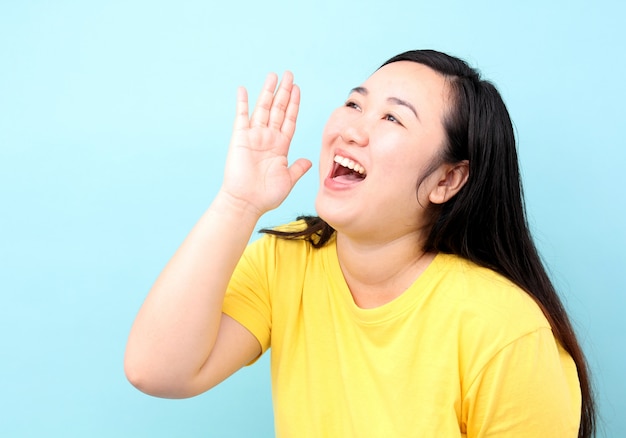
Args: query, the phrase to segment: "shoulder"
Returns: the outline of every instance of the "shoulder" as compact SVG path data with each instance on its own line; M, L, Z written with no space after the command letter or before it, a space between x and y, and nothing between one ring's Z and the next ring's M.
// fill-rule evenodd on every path
M300 248L305 248L309 246L312 246L306 236L297 235L307 229L307 223L303 220L297 220L270 228L265 228L260 231L261 235L258 239L252 242L249 246L256 247L261 246L267 248L289 248L293 249Z
M465 326L470 325L476 330L495 331L510 341L539 329L550 328L549 324L537 302L524 290L503 276L490 269L482 267L455 255L439 254L431 266L433 279L437 283L435 300L439 301L450 312L455 312Z
M502 275L488 268L483 267L458 256L446 254L439 254L433 263L433 270L445 287L444 295L450 299L471 303L482 306L487 310L492 309L501 311L510 310L515 312L526 311L532 314L543 315L539 307L532 297L523 289Z
M271 234L263 234L256 240L249 244L244 253L241 261L257 263L262 262L268 268L287 265L294 266L301 264L306 264L312 260L317 259L330 247L334 246L334 238L322 248L315 248L311 242L302 236L295 237L287 235L283 236ZM298 220L275 227L273 231L284 233L296 233L305 230L307 226L303 220Z
M432 265L434 286L431 290L433 306L431 310L436 312L439 318L446 319L446 329L455 334L459 352L459 363L463 364L464 374L471 382L483 373L488 366L496 360L502 361L502 369L507 369L509 373L523 365L517 358L525 355L530 361L533 353L538 359L534 363L548 361L558 371L568 359L561 356L558 343L554 337L550 324L537 303L527 292L506 278L492 270L477 265L458 256L439 254ZM514 352L517 359L510 360Z

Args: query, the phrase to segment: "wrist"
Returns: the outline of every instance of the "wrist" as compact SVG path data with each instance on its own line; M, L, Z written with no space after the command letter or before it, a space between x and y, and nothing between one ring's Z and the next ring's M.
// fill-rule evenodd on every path
M222 189L220 189L213 201L211 208L213 210L218 214L239 221L243 220L252 221L256 224L256 223L264 213L261 209L252 203L246 200L233 195Z

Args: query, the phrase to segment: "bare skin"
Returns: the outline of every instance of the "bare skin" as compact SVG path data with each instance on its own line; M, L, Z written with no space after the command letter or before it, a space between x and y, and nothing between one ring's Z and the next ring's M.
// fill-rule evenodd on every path
M446 136L443 122L448 106L448 86L444 77L428 67L413 62L396 62L379 69L349 95L345 105L336 109L331 115L323 132L320 162L320 177L322 181L316 202L317 211L337 232L337 252L343 274L356 304L361 307L370 308L382 305L401 295L427 267L435 255L423 252L422 247L430 226L427 211L428 205L442 203L453 197L468 179L468 162L444 163L439 158ZM366 177L360 180L332 178L336 156L346 156L366 169Z
M228 282L261 216L281 204L299 179L312 166L308 160L298 159L289 167L287 155L295 129L300 99L300 90L293 82L293 76L288 71L276 90L277 76L269 74L253 113L249 118L247 93L243 88L238 91L237 110L222 186L215 199L158 278L140 310L130 333L125 358L125 369L128 379L142 391L156 396L175 398L190 397L210 389L259 355L262 349L255 337L241 325L221 312ZM446 102L445 78L422 66L399 62L380 70L364 83L364 90L356 93L353 104L341 108L331 115L323 139L321 165L322 186L317 201L318 213L337 230L337 251L341 268L356 304L365 308L380 306L402 294L435 257L420 250L425 227L425 205L444 202L458 192L467 179L467 163L439 164L420 185L419 201L414 190L421 175L415 170L429 168L443 143L442 119ZM342 181L330 177L334 156L346 154L367 168L367 177L360 181ZM407 102L421 112L419 117L407 106L397 102Z
M193 229L158 278L137 315L129 336L125 358L125 371L129 380L142 391L159 397L178 398L194 396L214 386L260 354L261 348L255 337L238 323L221 313L226 286L260 216L279 205L287 196L297 181L312 165L308 160L300 159L288 166L287 153L295 128L300 99L300 90L293 82L293 74L286 72L278 89L276 75L269 74L253 113L249 118L247 92L242 87L238 91L236 117L222 186L212 204Z

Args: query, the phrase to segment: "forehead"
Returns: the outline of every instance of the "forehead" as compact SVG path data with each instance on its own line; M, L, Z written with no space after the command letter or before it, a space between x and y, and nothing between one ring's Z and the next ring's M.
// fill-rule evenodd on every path
M371 75L363 84L367 91L384 99L391 97L396 97L410 102L424 112L439 116L443 114L448 95L447 79L441 74L423 64L407 61L400 61L383 66Z

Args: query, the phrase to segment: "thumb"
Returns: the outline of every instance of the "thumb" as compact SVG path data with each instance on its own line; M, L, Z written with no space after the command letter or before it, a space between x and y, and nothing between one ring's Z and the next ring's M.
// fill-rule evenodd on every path
M295 161L288 169L291 179L293 185L295 185L300 178L313 166L310 160L302 158Z

